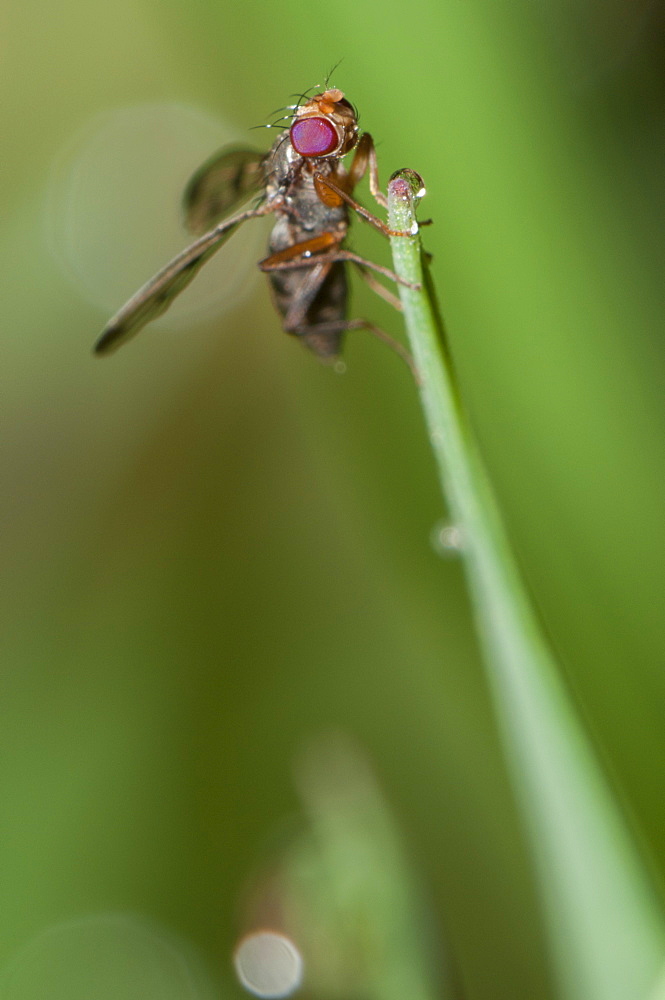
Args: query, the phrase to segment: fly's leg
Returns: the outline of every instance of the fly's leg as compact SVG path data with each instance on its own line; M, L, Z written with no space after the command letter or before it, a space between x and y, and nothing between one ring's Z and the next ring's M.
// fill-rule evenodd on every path
M335 255L319 252L339 245L340 237L328 232L277 251L259 263L259 268L265 272L294 269L300 269L305 271L298 293L293 299L283 321L284 330L296 333L298 328L304 324L307 313L336 260Z
M346 329L366 329L389 346L408 366L417 384L421 385L421 379L413 358L409 351L400 343L379 327L368 321L360 319L356 320L348 321Z
M359 141L346 179L350 194L369 169L369 182L370 192L381 206L387 209L388 205L387 199L380 188L378 174L378 165L375 145L370 133L364 133ZM422 197L425 193L424 183L420 175L410 169L398 171L399 174L410 174L410 182L418 182L420 189L416 197ZM419 220L418 225L420 227L431 225L433 220Z
M411 231L392 230L380 219L366 209L352 197L353 190L368 171L370 193L383 208L387 208L387 199L380 189L376 151L372 137L369 133L363 133L360 139L347 175L337 181L319 174L314 177L315 186L320 198L325 204L338 206L343 200L359 215L385 235L390 236L414 236L418 231L418 224L414 224L415 228Z
M363 258L351 251L345 249L335 250L329 253L318 253L314 256L306 256L302 259L292 259L296 253L300 256L313 253L311 245L320 241L322 246L330 245L325 238L328 234L324 235L278 252L260 262L258 266L264 272L280 270L294 270L313 265L319 262L348 262L356 264L361 274L368 269L383 275L399 284L417 291L421 289L421 284L409 282L388 268ZM318 244L315 250L319 249Z
M383 208L387 208L387 198L380 189L378 173L378 165L375 146L370 133L363 133L357 146L348 174L350 190L351 192L369 168L369 183L370 191L376 200Z
M359 329L366 329L392 349L404 362L411 372L417 384L421 385L421 379L413 358L407 349L398 341L393 338L381 328L370 322L362 319L346 321L324 322L313 324L302 324L298 326L285 328L291 333L304 337L309 334L324 333L339 333ZM339 360L339 358L331 358L330 360Z
M306 323L307 314L326 279L334 262L322 262L313 260L311 266L306 262L307 270L299 287L297 296L293 299L283 319L283 327L286 332L297 334L302 329L312 327Z
M380 219L367 210L339 185L329 177L325 177L319 174L314 174L314 183L317 193L323 203L332 207L338 206L345 201L357 214L380 232L387 236L415 236L418 231L418 225L414 222L414 229L410 231L394 230L389 227Z
M361 264L357 264L359 274L369 287L386 302L398 311L402 312L402 304L399 298L374 277L374 275Z
M386 267L361 257L352 251L341 249L338 254L337 259L350 262L356 264L361 274L368 269L376 272L382 275L398 284L416 291L420 291L422 287L420 283L413 283L408 281L390 269Z
M332 233L324 233L318 236L278 251L259 263L259 268L265 272L298 269L307 269L303 281L283 320L283 330L302 338L319 333L339 333L354 329L367 329L390 347L408 366L417 384L421 384L421 380L413 359L407 349L383 330L366 320L342 320L331 322L307 323L306 319L309 309L326 279L333 264L340 262L351 262L357 265L363 277L377 293L397 309L401 309L401 303L367 271L374 270L408 287L420 288L405 281L388 269L362 258L350 251L339 249L340 238Z
M265 271L312 266L323 256L322 252L334 248L338 248L342 237L330 232L325 232L319 235L285 248L272 254L257 264L260 270ZM313 257L314 253L321 256Z

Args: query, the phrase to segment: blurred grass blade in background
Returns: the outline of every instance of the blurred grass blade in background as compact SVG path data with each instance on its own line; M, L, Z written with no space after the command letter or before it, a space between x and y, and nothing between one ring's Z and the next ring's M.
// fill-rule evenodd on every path
M351 739L339 734L329 734L311 742L299 756L296 774L305 820L281 852L276 864L256 880L248 908L248 920L253 928L278 927L302 954L308 993L323 1000L347 1000L350 996L374 1000L452 1000L460 995L451 985L448 961L442 961L442 935L422 887L422 873L415 873L391 812L360 748Z

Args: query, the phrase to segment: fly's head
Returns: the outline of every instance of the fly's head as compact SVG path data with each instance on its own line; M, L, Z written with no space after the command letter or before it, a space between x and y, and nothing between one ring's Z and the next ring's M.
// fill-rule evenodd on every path
M315 95L304 104L296 109L293 122L290 127L290 142L296 153L305 158L338 158L343 156L354 148L358 140L358 125L356 112L341 90L331 89Z

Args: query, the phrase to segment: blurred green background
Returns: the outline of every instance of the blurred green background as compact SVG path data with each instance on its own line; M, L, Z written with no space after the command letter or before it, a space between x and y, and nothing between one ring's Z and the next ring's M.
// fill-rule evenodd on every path
M457 560L442 558L430 540L444 517L413 384L395 356L362 332L349 338L343 377L324 368L281 331L263 279L254 273L268 229L260 220L230 243L170 314L109 360L92 360L90 346L109 314L184 243L176 200L189 173L221 143L240 140L268 146L275 133L249 130L344 59L331 80L354 102L377 143L383 184L397 167L413 166L428 182L420 214L435 219L425 236L463 390L523 569L583 718L660 891L665 867L663 594L665 590L664 223L665 7L644 1L443 2L238 5L227 0L120 0L110 5L27 3L2 10L3 145L1 254L3 459L1 853L0 964L10 963L46 929L96 913L136 914L187 943L225 995L240 995L228 958L242 928L244 887L285 817L299 810L292 763L317 734L332 729L350 733L368 754L407 856L426 892L436 950L443 950L470 1000L553 998L531 865L508 783ZM400 318L367 289L355 288L352 311L398 333ZM360 252L388 264L385 242L358 222L351 243Z

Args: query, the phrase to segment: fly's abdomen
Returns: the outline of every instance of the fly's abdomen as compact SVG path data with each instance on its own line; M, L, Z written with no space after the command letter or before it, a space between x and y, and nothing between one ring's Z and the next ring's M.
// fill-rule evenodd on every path
M334 358L341 354L343 337L346 327L348 293L347 272L343 263L335 263L331 268L308 312L306 328L300 332L301 339L315 354L324 359Z

